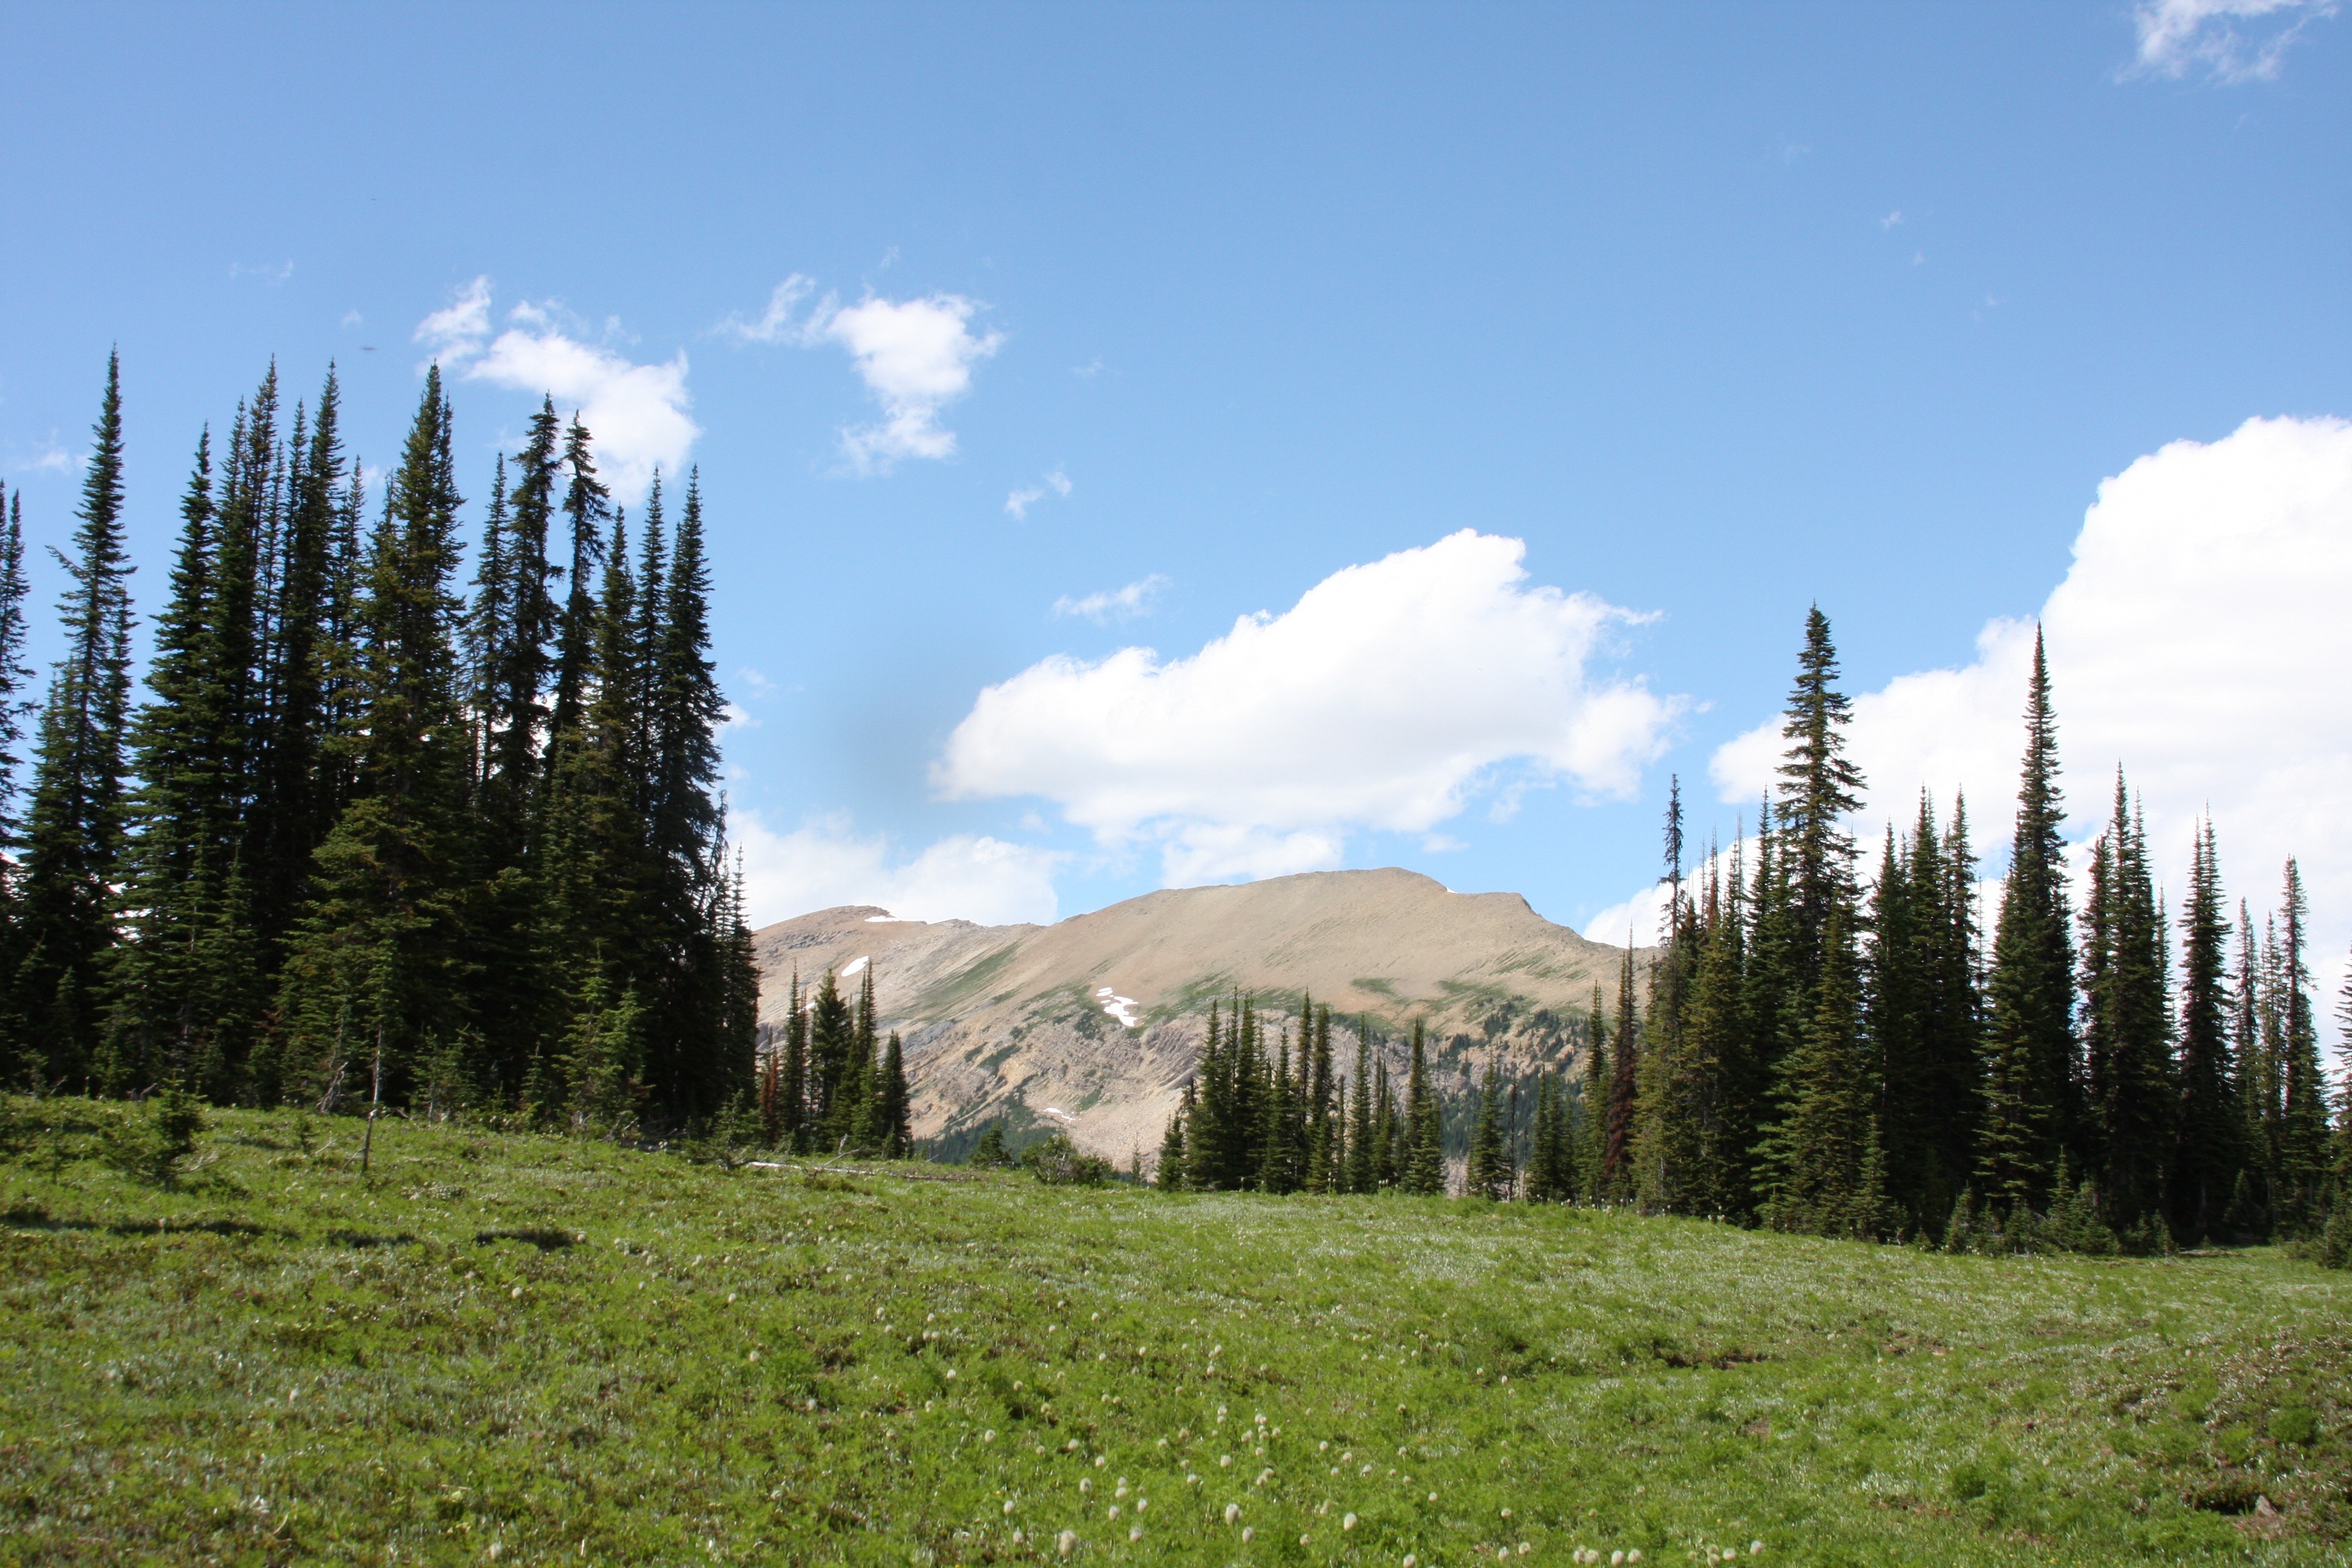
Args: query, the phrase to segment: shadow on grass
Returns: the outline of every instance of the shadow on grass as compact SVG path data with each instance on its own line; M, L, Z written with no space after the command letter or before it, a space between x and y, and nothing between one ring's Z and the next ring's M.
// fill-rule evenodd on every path
M477 1234L475 1240L478 1246L502 1241L512 1241L529 1244L547 1252L572 1247L578 1239L573 1233L545 1227L485 1230Z

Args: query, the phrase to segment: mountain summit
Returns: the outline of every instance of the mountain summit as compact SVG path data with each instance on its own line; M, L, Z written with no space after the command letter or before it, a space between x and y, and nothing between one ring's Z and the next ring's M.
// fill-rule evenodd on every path
M917 1136L958 1141L991 1120L1063 1128L1081 1145L1124 1161L1136 1150L1152 1152L1202 1045L1211 1002L1237 994L1256 998L1273 1042L1305 992L1335 1012L1334 1058L1352 1072L1354 1021L1367 1016L1394 1069L1414 1018L1424 1020L1441 1083L1452 1094L1493 1055L1511 1072L1565 1061L1578 1044L1596 984L1613 993L1620 952L1541 918L1516 893L1456 894L1420 873L1387 868L1301 874L1245 884L1158 891L1046 926L902 921L869 905L832 908L768 926L756 934L763 1025L782 1026L793 973L810 988L830 969L849 991L871 965L881 1026L903 1035Z

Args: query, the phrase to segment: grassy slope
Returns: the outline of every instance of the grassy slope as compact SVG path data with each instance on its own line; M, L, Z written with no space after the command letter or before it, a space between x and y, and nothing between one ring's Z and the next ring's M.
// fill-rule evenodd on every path
M585 1143L393 1125L380 1131L373 1184L357 1174L350 1122L305 1156L287 1116L217 1117L207 1164L174 1194L137 1186L93 1163L0 1163L0 1561L483 1562L657 1561L948 1563L1052 1558L1065 1529L1086 1561L1462 1564L1527 1542L1531 1562L1564 1563L1583 1544L1668 1565L1760 1539L1763 1563L2339 1561L2352 1464L2352 1282L2268 1253L2167 1261L1982 1260L1754 1235L1700 1224L1417 1200L1280 1200L1042 1189L1024 1177L819 1179L706 1167ZM2182 1501L2263 1492L2285 1508L2283 1521L2228 1517Z

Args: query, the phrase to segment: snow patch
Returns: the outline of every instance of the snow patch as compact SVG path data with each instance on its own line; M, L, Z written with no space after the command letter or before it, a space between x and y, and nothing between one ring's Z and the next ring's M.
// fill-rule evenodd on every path
M1135 1011L1138 1005L1136 999L1117 995L1112 988L1107 986L1098 989L1096 994L1105 1013L1129 1029L1139 1027L1139 1024Z
M1064 1121L1075 1123L1076 1118L1072 1114L1055 1107L1048 1106L1042 1108L1044 1114L1058 1118Z
M909 917L898 917L886 912L876 916L866 917L865 923L922 923Z
M869 962L870 955L862 955L853 961L839 972L839 978L847 979L859 973Z

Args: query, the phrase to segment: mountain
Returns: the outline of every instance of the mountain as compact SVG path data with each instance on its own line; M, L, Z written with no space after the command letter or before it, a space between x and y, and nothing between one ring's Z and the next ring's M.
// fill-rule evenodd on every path
M1285 1024L1294 1029L1302 989L1333 1008L1336 1068L1353 1071L1356 1020L1365 1016L1393 1070L1406 1059L1412 1021L1424 1019L1443 1088L1458 1096L1491 1057L1515 1075L1568 1060L1580 1044L1596 984L1613 1000L1622 952L1541 918L1516 893L1458 894L1415 872L1390 869L1308 873L1245 884L1159 891L1047 926L901 921L873 906L829 908L757 931L763 1024L782 1026L792 975L811 985L827 969L851 984L871 964L881 1026L904 1037L917 1135L960 1150L991 1120L1015 1131L1049 1123L1123 1164L1139 1149L1149 1161L1197 1058L1212 1001L1241 992L1268 1014L1269 1049Z

